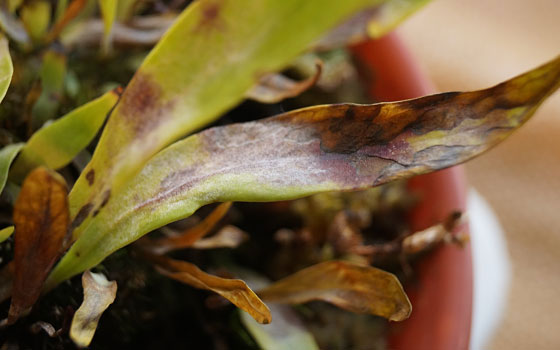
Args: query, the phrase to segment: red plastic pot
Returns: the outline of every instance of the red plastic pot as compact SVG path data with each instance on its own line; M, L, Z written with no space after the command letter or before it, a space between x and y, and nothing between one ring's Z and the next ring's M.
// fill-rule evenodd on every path
M392 324L389 340L389 348L403 350L456 350L468 349L471 323L473 283L472 278L472 262L470 245L460 248L450 245L445 245L435 250L420 261L416 269L418 282L406 287L413 306L412 316L404 322ZM434 93L434 88L418 67L411 55L395 34L391 34L381 39L369 41L351 48L363 71L368 82L369 95L376 100L389 101L406 99ZM421 196L421 201L409 218L413 230L423 229L442 220L453 210L464 210L466 198L466 183L462 167L459 166L414 178L409 183L410 188Z

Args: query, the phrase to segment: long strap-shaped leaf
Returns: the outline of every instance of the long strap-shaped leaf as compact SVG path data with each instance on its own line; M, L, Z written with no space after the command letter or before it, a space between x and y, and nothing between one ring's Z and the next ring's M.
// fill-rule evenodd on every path
M12 77L13 71L13 67L9 51L8 40L0 34L0 102L3 100L10 84Z
M103 204L109 193L116 194L143 166L149 158L176 139L207 124L244 99L245 94L263 74L280 70L326 31L363 8L384 2L386 0L258 0L199 0L190 5L151 52L129 84L108 122L92 160L70 193L70 210L77 226ZM95 173L95 183L90 183L86 177L90 173ZM81 235L79 229L74 236Z
M259 121L213 128L187 138L162 151L149 162L123 193L112 201L89 224L51 276L50 285L57 283L99 263L110 253L158 227L190 215L200 206L217 201L268 201L292 199L324 191L362 189L397 179L448 167L465 161L496 145L529 119L540 103L560 86L560 56L550 63L489 89L463 93L452 92L399 102L368 105L341 104L310 107Z

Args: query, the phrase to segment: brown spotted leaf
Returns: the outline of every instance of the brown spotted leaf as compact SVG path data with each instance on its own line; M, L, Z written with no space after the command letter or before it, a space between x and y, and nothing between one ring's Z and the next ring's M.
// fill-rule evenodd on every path
M60 254L64 240L68 233L69 219L66 184L63 178L55 172L42 167L31 172L24 182L14 208L13 216L15 227L14 269L12 293L12 298L9 313L9 322L13 323L31 308L39 296L46 278L52 266Z
M342 261L327 261L301 270L259 291L258 295L265 300L278 303L297 304L304 303L314 300L319 300L331 303L341 308L357 313L367 313L384 317L393 321L402 321L410 315L412 307L398 279L392 274L370 266L357 265Z
M464 93L450 92L405 101L367 105L344 104L309 107L263 120L208 129L174 144L153 157L117 198L107 204L106 209L87 225L82 225L83 232L51 277L52 283L57 283L101 262L107 255L157 228L190 215L203 204L224 201L269 201L295 199L319 192L364 189L391 181L445 168L467 161L499 143L529 119L537 108L560 85L560 56L551 62L489 89Z
M157 270L164 275L190 285L196 288L212 291L227 299L235 305L249 314L258 322L263 324L270 323L271 319L270 312L268 308L250 288L242 280L221 278L216 276L205 273L196 266L188 262L175 260L164 257L152 257L153 260L157 262Z
M78 347L88 347L94 335L100 318L104 311L112 304L115 299L117 290L117 285L116 281L108 281L104 275L100 273L93 273L88 270L82 276L82 284L84 292L84 298L82 303L74 315L72 321L70 329L70 337Z
M106 211L103 207L107 193L112 193L109 202L118 194L156 153L174 141L212 122L242 101L261 76L281 70L325 32L356 12L386 0L308 0L304 1L250 0L200 0L191 2L146 58L128 85L109 119L90 162L72 189L70 196L71 219L77 219L73 236L76 240L82 233L83 228L97 210ZM87 182L86 174L93 170L96 174L96 182Z
M316 73L312 76L301 81L296 81L281 74L268 74L260 78L258 84L246 93L246 97L262 103L277 103L287 98L296 97L313 86L317 82L321 75L322 67L322 63L316 63Z

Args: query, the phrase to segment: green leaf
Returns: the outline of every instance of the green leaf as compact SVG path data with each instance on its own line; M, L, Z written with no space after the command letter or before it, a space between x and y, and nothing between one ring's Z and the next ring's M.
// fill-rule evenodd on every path
M319 348L312 334L308 331L296 312L288 306L272 303L267 304L272 316L272 321L267 325L260 324L253 319L248 313L240 311L239 313L241 321L258 344L262 349L271 350L290 350L294 349L303 350L318 350ZM271 282L264 277L259 275L252 271L241 269L237 267L230 267L236 275L243 280L252 288L256 290L266 288Z
M271 350L290 350L294 349L303 350L319 350L319 348L310 332L305 327L303 323L295 312L286 306L275 304L268 304L272 318L272 322L266 325L260 324L253 319L249 314L243 311L239 311L240 317L243 324L262 349Z
M14 226L10 226L0 230L0 243L4 242L7 239L13 234L14 230Z
M370 20L367 26L367 32L370 38L379 38L389 33L397 27L408 17L430 2L432 0L392 0L381 6L378 12L371 21Z
M428 3L431 0L391 0L385 2L379 6L371 7L354 15L354 16L330 32L314 45L314 48L321 51L328 50L356 43L364 40L368 38L379 38L393 30L408 17Z
M0 194L2 191L6 183L10 167L11 164L21 149L24 145L24 143L18 143L12 144L6 146L0 150Z
M44 55L40 72L41 86L42 89L41 94L32 108L33 128L40 128L46 121L55 117L64 94L64 83L66 75L66 70L67 60L64 54L53 50L49 50Z
M209 129L178 142L156 155L128 185L124 192L110 201L111 192L106 193L101 210L95 209L92 215L94 219L84 225L82 233L50 277L51 286L99 263L108 255L154 229L189 216L202 205L222 201L270 201L294 199L320 192L363 189L398 179L441 169L467 161L499 143L530 118L536 109L560 84L560 56L549 63L489 89L465 93L451 92L406 101L368 105L341 104L309 107L264 120Z
M13 72L13 67L9 51L8 40L4 37L0 35L0 102L3 100L10 84L12 78Z
M105 55L110 51L111 43L111 32L113 25L115 21L117 10L117 0L98 0L99 5L103 19L104 25L104 31L102 45L102 51Z
M91 142L102 126L106 118L119 99L119 90L112 90L98 98L74 110L34 133L22 150L20 155L14 165L11 174L11 178L21 179L34 168L40 165L44 165L55 170L65 166L82 150ZM94 175L89 174L89 180Z
M41 0L37 0L24 5L21 10L21 14L20 14L22 22L30 36L35 41L39 41L44 37L49 26L51 18L51 5L49 1Z
M310 0L306 1L292 0L279 1L275 0L200 0L192 3L180 16L145 60L124 92L120 102L110 117L91 162L77 181L70 195L71 213L74 219L80 214L90 219L88 208L99 209L109 193L116 195L154 154L173 141L211 122L244 99L246 93L262 75L280 70L330 28L366 6L382 2L384 0ZM84 176L92 170L97 174L95 183L90 184ZM74 233L76 237L82 234L79 230Z

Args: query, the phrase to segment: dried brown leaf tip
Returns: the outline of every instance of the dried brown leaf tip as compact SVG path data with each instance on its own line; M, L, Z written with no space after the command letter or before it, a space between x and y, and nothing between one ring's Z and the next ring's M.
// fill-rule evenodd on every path
M398 279L392 274L373 267L358 265L343 261L327 261L304 269L277 282L258 292L262 299L273 302L293 304L305 303L314 300L319 300L331 303L346 310L358 313L367 313L384 317L393 321L401 321L409 317L412 307Z
M201 222L195 226L175 236L166 237L149 242L145 241L144 248L155 254L163 254L167 252L190 247L196 242L209 233L225 215L226 215L232 204L230 201L219 205Z
M271 314L268 308L254 292L242 280L236 279L223 278L205 273L196 266L188 262L175 260L165 257L160 257L152 256L150 257L157 265L157 270L164 275L197 288L212 291L227 299L235 305L249 314L258 322L266 324L271 322Z
M246 97L262 103L277 103L287 98L296 97L310 88L318 81L321 75L323 65L321 61L317 61L316 66L316 73L310 77L300 81L296 81L281 74L267 74L261 77L256 85L252 89L247 92Z
M13 323L31 308L40 295L43 284L54 263L62 253L61 248L68 232L69 222L69 216L67 196L67 187L63 178L55 172L42 167L31 172L24 182L20 193L15 205L13 217L15 225L14 267L12 297L8 319L8 323Z
M78 347L86 347L91 343L100 318L103 312L112 304L115 299L117 290L117 283L114 281L108 281L104 275L100 273L93 273L87 270L82 276L82 283L84 291L84 300L74 315L70 329L70 337Z
M227 225L222 228L214 235L210 237L198 240L192 246L192 248L201 249L230 248L235 248L249 238L248 234L237 227L231 225Z

